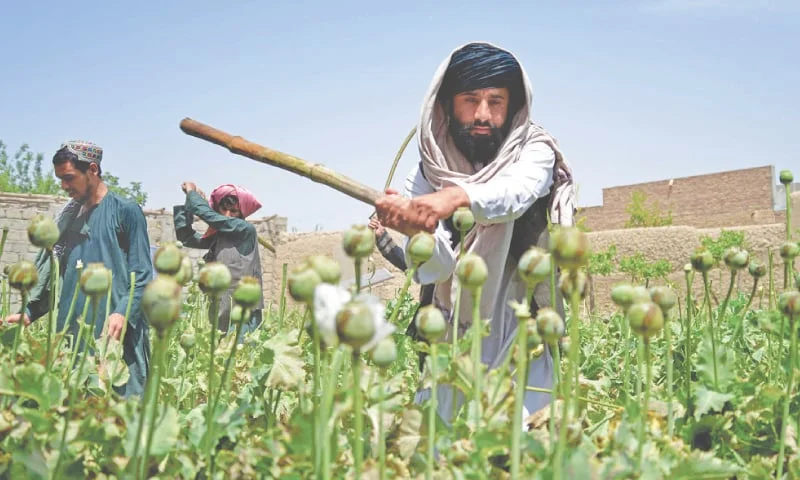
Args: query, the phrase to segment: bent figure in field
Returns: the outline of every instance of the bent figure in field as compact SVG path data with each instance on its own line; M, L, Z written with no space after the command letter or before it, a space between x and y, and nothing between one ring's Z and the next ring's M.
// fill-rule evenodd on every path
M127 384L114 390L124 396L143 395L149 364L149 325L140 305L144 288L152 279L152 264L146 220L139 205L110 191L101 176L102 148L90 142L69 141L61 145L53 158L54 172L61 182L61 187L72 197L55 219L61 235L53 250L59 267L60 287L56 328L59 332L66 326L69 334L76 338L83 306L89 300L79 289L72 316L67 317L74 292L79 282L78 264L101 263L112 271L110 311L106 311L105 295L96 313L89 307L86 323L94 326L94 338L99 339L105 329L107 334L118 340L127 322L123 343L123 356L130 374ZM50 295L54 295L49 281L51 265L48 253L41 251L35 261L39 274L39 282L31 291L25 322L35 321L48 313ZM128 305L130 293L130 275L132 271L135 275L132 303ZM8 320L19 321L17 314ZM124 317L129 308L129 317Z
M184 182L181 187L186 195L185 204L173 206L174 225L177 239L190 248L209 249L203 258L208 262L216 261L225 264L230 271L232 279L230 287L221 299L218 320L218 329L224 333L230 330L231 295L243 276L254 276L262 286L262 270L258 246L258 239L256 227L244 219L262 207L259 201L245 188L228 184L221 185L212 192L209 201L193 182ZM258 306L252 310L250 318L245 320L242 326L242 335L255 330L262 323L263 297ZM203 234L195 232L191 225L195 215L208 225L207 231Z
M481 318L490 319L489 334L482 341L482 361L490 370L499 367L510 353L515 340L517 322L509 300L523 301L526 289L516 270L519 257L531 246L548 247L548 214L554 224L570 225L576 209L571 175L554 138L529 119L532 91L526 74L513 54L489 44L471 43L457 49L443 61L436 72L425 99L418 129L418 141L421 160L407 175L403 195L391 189L375 204L382 225L400 232L409 238L421 230L433 233L436 241L433 257L418 269L414 280L423 285L422 305L434 303L451 323L444 341L451 342L453 320L457 316L459 338L472 324L472 300L468 290L462 289L460 315L453 315L457 279L454 275L461 239L450 218L458 207L469 207L477 222L463 240L467 251L480 255L488 265L489 277L484 285L480 308ZM529 363L528 386L551 388L554 367L550 351ZM463 401L463 394L454 399L452 387L446 384L438 389L438 413L449 424L453 412ZM527 391L524 400L525 416L549 405L552 395ZM551 305L549 282L542 282L535 290L530 310L535 317L539 308ZM556 310L563 316L563 304L560 292L556 292ZM421 402L431 394L427 389L418 392L416 402Z

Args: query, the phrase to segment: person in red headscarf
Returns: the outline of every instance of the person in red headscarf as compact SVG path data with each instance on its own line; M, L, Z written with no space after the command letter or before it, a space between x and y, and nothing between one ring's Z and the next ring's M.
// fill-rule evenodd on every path
M231 294L243 276L252 276L262 282L262 270L258 247L258 238L255 226L245 219L260 208L261 204L252 193L243 187L230 184L224 184L216 188L207 201L204 193L192 182L183 182L181 188L186 195L185 204L173 206L173 216L177 239L189 248L209 249L203 258L207 262L217 261L226 265L231 272L232 280L230 288L221 298L218 325L219 330L226 332L230 330ZM245 320L242 330L242 334L252 331L262 323L263 297L261 301L253 310L250 318ZM195 216L208 225L206 232L202 234L193 229L192 223Z

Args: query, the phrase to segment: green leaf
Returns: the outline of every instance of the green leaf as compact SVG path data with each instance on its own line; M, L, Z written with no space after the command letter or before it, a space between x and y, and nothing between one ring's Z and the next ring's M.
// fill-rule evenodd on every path
M402 415L398 428L393 432L391 444L391 450L405 460L408 460L417 450L423 440L422 426L423 422L423 415L422 410L415 405L409 405Z
M736 359L733 351L718 342L716 346L716 372L717 382L715 387L714 374L714 349L711 342L710 332L706 331L702 341L698 347L697 371L699 376L703 381L707 387L725 391L737 380L735 369L735 363Z
M726 402L734 398L734 395L729 393L721 393L710 390L701 385L698 385L694 392L695 404L696 406L694 414L695 418L698 420L704 415L712 411L722 411Z
M676 480L683 479L724 479L735 478L736 474L740 473L742 469L737 466L714 457L713 455L707 452L701 452L694 450L689 456L678 463L678 466L669 472L668 478Z
M293 332L287 333L280 333L269 339L264 345L265 350L267 350L272 362L272 367L266 380L268 387L283 390L287 390L296 389L299 385L303 385L305 378L304 364L302 358L302 350L296 341L296 337L292 338Z

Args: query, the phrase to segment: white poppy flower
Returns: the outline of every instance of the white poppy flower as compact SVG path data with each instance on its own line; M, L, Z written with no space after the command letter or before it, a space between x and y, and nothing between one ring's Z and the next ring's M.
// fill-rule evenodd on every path
M336 316L349 301L353 300L363 303L369 309L374 328L374 333L370 340L360 348L361 352L369 351L377 345L380 341L389 336L395 331L396 327L386 321L386 307L376 295L365 293L360 293L354 299L349 291L341 287L321 282L314 290L314 319L323 341L330 346L336 346L339 342L336 326Z

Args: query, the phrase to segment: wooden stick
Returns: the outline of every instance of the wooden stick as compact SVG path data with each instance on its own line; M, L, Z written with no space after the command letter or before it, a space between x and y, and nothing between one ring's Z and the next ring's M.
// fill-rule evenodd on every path
M249 141L239 136L234 136L189 118L184 118L180 123L181 130L187 134L226 148L232 153L250 158L259 162L274 166L308 178L315 182L329 186L351 197L373 206L382 193L357 181L336 172L320 164L313 164L302 159Z

